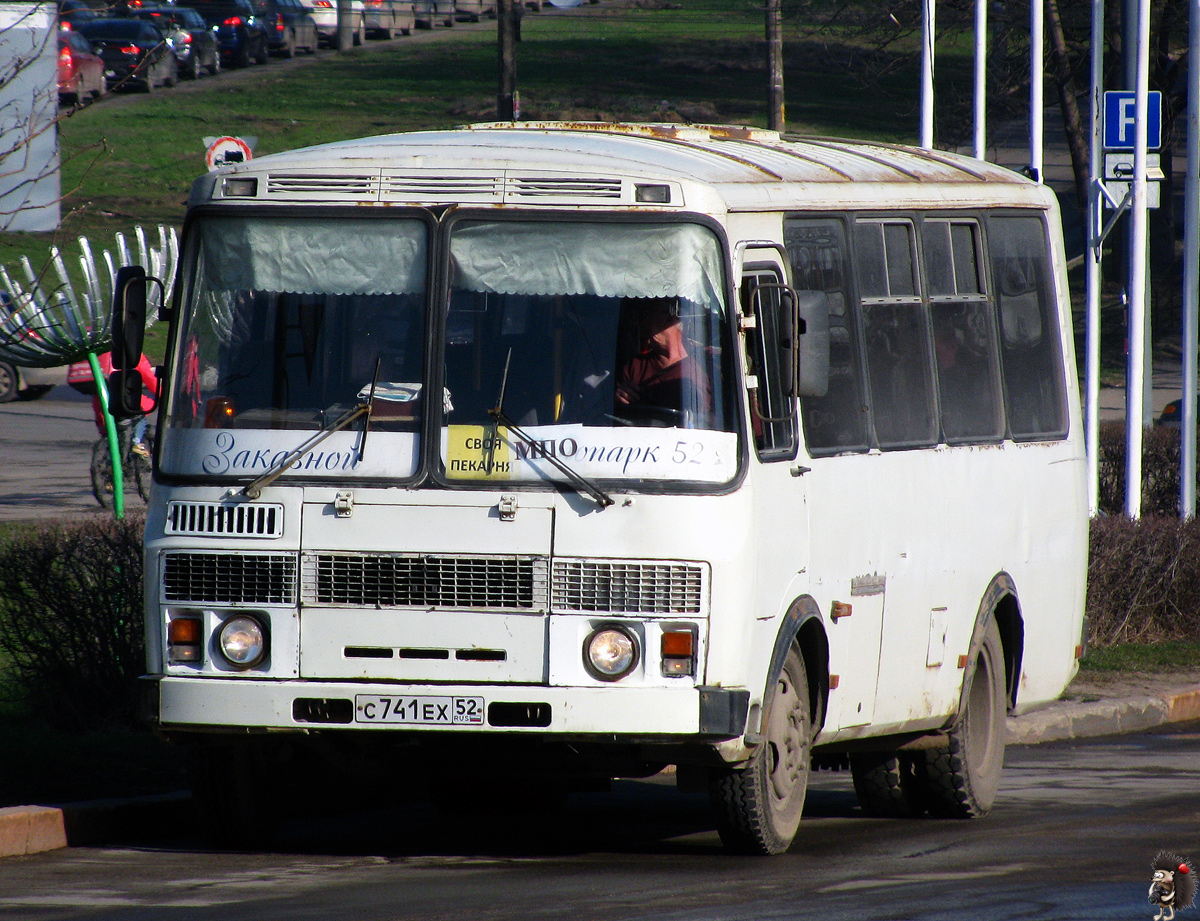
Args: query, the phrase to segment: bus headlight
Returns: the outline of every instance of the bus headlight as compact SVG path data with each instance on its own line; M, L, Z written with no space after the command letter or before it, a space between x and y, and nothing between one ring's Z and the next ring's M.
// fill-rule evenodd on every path
M266 630L262 621L257 617L246 614L239 614L226 619L217 634L217 649L229 665L240 670L252 668L260 664L266 658L268 647Z
M630 673L637 666L639 655L638 644L633 634L624 627L616 625L604 625L593 631L584 642L584 662L587 669L595 678L606 681L616 681Z

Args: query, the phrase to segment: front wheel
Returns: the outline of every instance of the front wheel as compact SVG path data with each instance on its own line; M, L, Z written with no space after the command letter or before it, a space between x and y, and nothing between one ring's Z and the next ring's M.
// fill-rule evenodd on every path
M761 855L780 854L787 850L797 830L803 810L810 762L812 723L808 681L803 659L794 645L789 651L766 708L764 719L764 739L746 764L715 769L710 780L710 800L716 813L719 835L727 849L737 853Z
M925 788L929 810L934 816L956 818L977 818L986 815L992 806L998 791L1004 755L1007 708L1005 665L1002 640L994 618L987 628L978 656L963 712L948 734L948 746L925 752Z
M93 445L90 468L90 475L93 493L100 506L107 509L113 507L115 489L113 479L113 470L109 445L106 438L102 438Z

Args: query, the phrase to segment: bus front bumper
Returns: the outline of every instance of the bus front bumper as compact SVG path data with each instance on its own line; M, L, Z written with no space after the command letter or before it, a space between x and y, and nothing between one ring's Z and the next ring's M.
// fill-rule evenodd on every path
M677 688L460 685L409 685L360 683L145 676L142 680L141 714L146 722L163 730L228 731L343 729L436 732L516 732L566 736L649 737L719 740L740 737L745 730L750 693L745 689L689 686Z

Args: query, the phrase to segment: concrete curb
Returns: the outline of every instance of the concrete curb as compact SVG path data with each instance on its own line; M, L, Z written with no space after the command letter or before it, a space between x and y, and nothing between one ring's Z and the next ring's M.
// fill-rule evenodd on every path
M128 836L149 833L167 823L189 819L192 807L191 793L183 791L161 795L74 803L59 807L23 806L0 808L0 857L22 856L72 846L88 846L114 842ZM1007 744L1020 745L1138 732L1168 723L1200 720L1200 689L1189 689L1175 693L1083 701L1059 701L1038 710L1007 719Z
M1045 708L1008 719L1007 743L1021 745L1138 732L1168 723L1200 720L1200 690L1187 690L1178 693L1085 701L1059 701Z

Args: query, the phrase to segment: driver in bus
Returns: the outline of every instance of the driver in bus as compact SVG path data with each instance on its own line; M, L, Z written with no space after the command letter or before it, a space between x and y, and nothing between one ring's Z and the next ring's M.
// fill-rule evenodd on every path
M618 371L615 389L615 413L622 417L638 416L637 408L655 408L673 411L682 419L685 411L696 412L707 418L713 407L711 384L698 362L694 345L686 339L679 315L679 300L674 297L664 298L625 298L622 307L623 315L636 331L637 352Z

